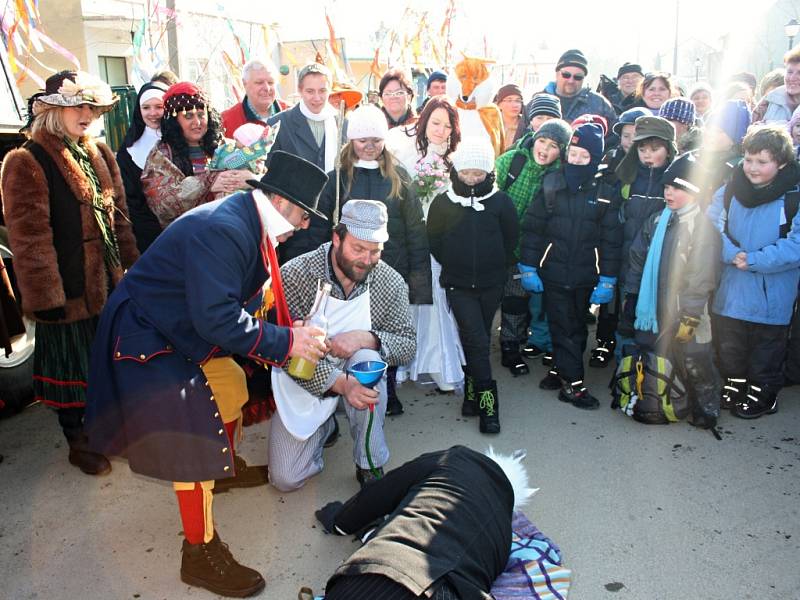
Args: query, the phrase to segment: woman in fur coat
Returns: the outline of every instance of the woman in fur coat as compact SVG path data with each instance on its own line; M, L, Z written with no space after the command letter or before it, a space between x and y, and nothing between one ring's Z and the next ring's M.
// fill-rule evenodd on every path
M55 409L69 448L69 461L88 474L102 474L111 470L106 457L89 451L83 425L90 348L99 315L109 292L139 255L127 215L124 190L115 158L108 146L94 140L88 132L94 122L117 103L108 85L84 72L62 71L47 79L45 92L36 96L31 104L34 117L27 143L6 155L0 176L5 217L24 314L37 321L34 360L34 390L36 399Z

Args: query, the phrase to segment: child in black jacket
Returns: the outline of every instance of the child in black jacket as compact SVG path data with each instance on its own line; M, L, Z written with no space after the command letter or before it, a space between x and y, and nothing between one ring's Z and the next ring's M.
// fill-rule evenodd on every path
M466 362L464 370L466 378L462 415L480 415L480 432L485 433L499 433L500 429L496 383L493 379L489 356L492 320L501 302L508 267L513 264L515 248L519 233L519 222L512 200L494 186L494 152L488 140L472 138L463 140L451 157L453 165L450 189L435 198L428 213L427 230L431 254L443 266L440 281L457 322Z
M541 190L529 209L523 224L520 270L524 289L545 292L545 308L553 341L554 367L540 383L542 389L560 389L559 399L584 409L598 409L599 403L583 385L583 356L587 341L587 329L584 317L591 303L604 304L611 301L619 269L622 234L616 208L609 200L598 197L597 167L603 155L603 138L601 126L586 123L575 130L567 155L567 165L545 177Z

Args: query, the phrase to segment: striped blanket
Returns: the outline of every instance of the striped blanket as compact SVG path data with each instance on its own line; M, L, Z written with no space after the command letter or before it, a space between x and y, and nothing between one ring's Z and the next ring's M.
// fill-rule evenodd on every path
M557 545L538 530L523 513L518 512L513 514L512 527L512 545L509 560L504 571L494 582L491 592L496 600L567 600L571 577L571 571L561 565L561 552Z

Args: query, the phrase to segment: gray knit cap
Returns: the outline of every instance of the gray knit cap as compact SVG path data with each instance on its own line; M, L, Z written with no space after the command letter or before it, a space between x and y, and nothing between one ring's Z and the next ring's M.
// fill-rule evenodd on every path
M534 141L540 138L545 138L553 140L563 152L569 143L573 133L571 126L565 121L561 119L551 119L542 124L533 136Z

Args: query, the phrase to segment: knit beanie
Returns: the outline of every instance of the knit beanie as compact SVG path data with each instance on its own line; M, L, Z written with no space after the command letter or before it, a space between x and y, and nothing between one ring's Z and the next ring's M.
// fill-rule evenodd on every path
M348 140L368 138L374 138L385 139L388 134L388 126L386 118L381 110L375 106L369 104L357 108L350 113L347 122L347 129L346 133Z
M717 126L725 132L735 145L739 145L744 137L751 122L751 113L746 103L742 100L728 100L712 113L709 123Z
M696 112L694 104L687 98L679 97L677 98L672 98L663 103L658 116L671 121L676 121L684 124L688 126L694 125L696 118Z
M243 146L249 147L261 139L265 132L266 128L263 124L249 123L244 123L237 128L233 133L234 140Z
M693 152L687 152L674 160L663 173L661 181L662 185L670 185L684 190L695 195L700 193L705 180L702 169L698 160Z
M563 53L558 60L556 67L556 71L557 71L566 66L572 66L580 68L588 75L588 62L584 54L579 49L570 49Z
M569 145L579 147L587 150L590 154L592 163L597 164L602 159L604 151L604 137L601 125L594 123L585 123L578 126L574 131Z
M602 128L604 137L608 134L608 122L606 118L595 114L583 114L574 119L571 124L572 128L575 129L583 124L594 123L598 125Z
M478 169L489 173L493 172L495 157L494 150L488 139L480 137L467 137L461 141L454 152L450 155L450 159L456 172L466 169Z
M432 82L437 81L447 82L447 74L441 71L437 70L431 73L427 78L426 89L429 89Z
M644 76L644 73L641 66L635 63L625 62L619 69L617 75L617 79L621 78L624 75L630 73L637 73Z
M547 115L558 119L562 118L560 99L557 96L545 93L540 93L533 97L528 106L528 119L530 120L539 115Z
M651 111L645 107L636 107L627 110L621 113L617 121L612 128L613 132L618 135L621 135L623 125L634 124L639 117L646 116L653 116L652 111Z
M567 122L561 119L553 119L547 121L541 125L539 129L534 133L533 138L534 143L538 138L546 138L554 141L560 147L562 154L569 143L573 133L573 130Z
M506 96L516 95L522 98L522 92L520 88L515 84L508 84L501 87L498 91L494 98L494 103L500 103Z

